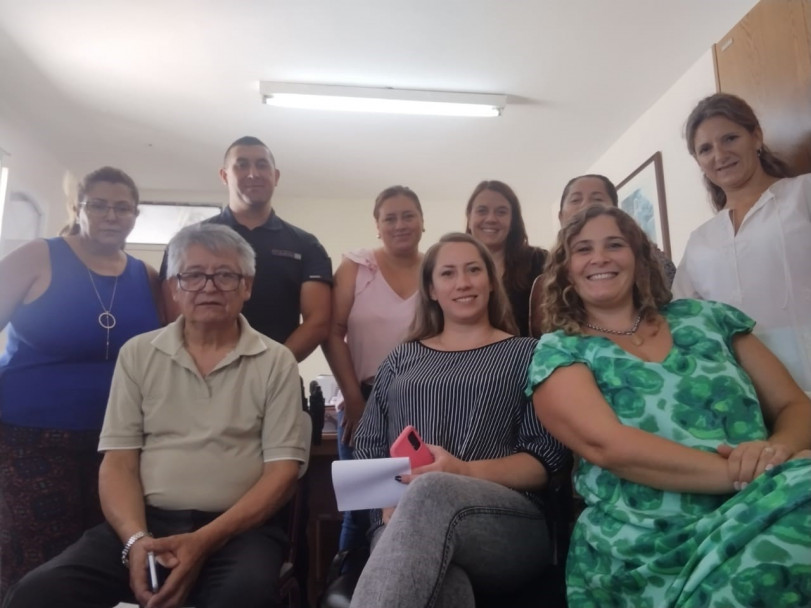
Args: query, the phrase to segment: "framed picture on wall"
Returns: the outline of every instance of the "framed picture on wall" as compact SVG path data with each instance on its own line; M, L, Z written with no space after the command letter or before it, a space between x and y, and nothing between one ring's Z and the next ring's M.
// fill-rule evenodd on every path
M619 207L634 218L643 229L651 241L657 245L670 258L671 254L664 183L662 157L661 152L656 152L621 182L617 186Z

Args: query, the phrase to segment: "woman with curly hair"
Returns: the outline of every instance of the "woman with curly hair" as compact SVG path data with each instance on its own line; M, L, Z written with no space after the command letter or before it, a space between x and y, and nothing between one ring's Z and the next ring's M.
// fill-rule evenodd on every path
M545 272L544 332L529 369L528 390L542 424L581 457L575 473L575 487L588 504L576 524L567 565L567 591L570 605L581 607L807 606L811 601L809 548L811 544L811 496L806 489L811 466L811 403L776 357L752 334L753 320L726 304L694 300L673 301L653 256L651 243L630 216L613 207L591 206L564 226Z
M613 183L606 176L599 174L585 174L570 179L564 188L560 201L560 207L558 217L562 227L580 211L592 205L608 205L619 206L618 192ZM541 335L543 322L540 312L542 307L543 281L542 275L533 282L530 300L530 311L529 315L531 336L537 337ZM667 255L653 244L652 255L660 265L665 278L665 282L668 287L672 284L676 271L676 267Z

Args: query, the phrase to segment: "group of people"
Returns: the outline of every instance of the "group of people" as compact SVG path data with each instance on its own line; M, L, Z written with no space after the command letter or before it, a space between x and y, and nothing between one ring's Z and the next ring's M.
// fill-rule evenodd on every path
M69 205L73 218L61 237L27 243L0 261L0 325L8 327L8 341L0 362L0 587L4 607L65 606L113 606L124 600L155 608L193 604L197 606L267 606L276 603L278 574L288 554L286 506L307 464L311 429L302 407L303 388L296 365L323 342L329 330L332 272L329 258L315 237L277 217L270 202L280 176L269 148L255 137L243 137L227 148L219 176L228 190L228 205L216 218L182 229L169 243L160 274L125 253L125 241L138 216L138 189L122 171L106 167L87 175ZM156 593L147 582L148 552L154 553L163 583Z
M572 477L586 505L574 528L566 575L570 607L811 605L811 495L807 492L811 457L811 175L794 177L764 144L758 120L743 99L719 93L701 101L687 121L687 145L703 172L718 215L692 233L678 270L618 206L616 187L602 175L584 175L569 181L560 200L561 231L551 252L529 246L518 197L503 181L482 181L467 202L465 232L447 234L421 254L422 206L412 189L395 185L378 195L373 210L381 247L347 253L332 279L329 259L315 237L279 219L269 203L279 176L271 151L256 138L241 138L226 151L221 177L229 192L229 205L213 220L181 230L170 242L160 275L124 253L123 243L137 216L138 191L126 174L105 167L84 179L67 235L26 245L0 262L0 325L9 325L9 342L0 362L0 571L6 608L46 606L111 606L127 598L148 606L272 605L286 538L278 515L306 465L308 429L296 364L321 344L343 395L339 441L342 458L386 458L390 444L409 423L418 429L435 461L397 480L409 486L397 507L345 514L341 548L371 542L372 550L351 600L354 607L474 606L477 596L505 594L534 582L551 557L541 492L553 475L566 474L570 451L578 455ZM151 551L167 576L158 592L149 589L146 561Z

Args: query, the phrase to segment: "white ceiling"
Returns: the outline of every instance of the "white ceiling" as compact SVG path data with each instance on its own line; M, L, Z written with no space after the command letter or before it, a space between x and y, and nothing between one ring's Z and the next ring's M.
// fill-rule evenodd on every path
M477 181L487 178L503 179L515 187L525 204L549 203L567 177L585 171L657 98L752 7L756 0L356 0L0 0L0 100L30 123L59 160L79 174L108 163L128 170L143 189L219 192L216 169L226 146L239 136L253 133L272 147L283 175L277 196L289 198L371 200L384 187L399 182L413 187L425 201L465 200ZM501 118L490 119L411 117L312 112L268 107L260 103L259 80L506 93L511 101ZM673 129L680 129L685 117L673 116Z

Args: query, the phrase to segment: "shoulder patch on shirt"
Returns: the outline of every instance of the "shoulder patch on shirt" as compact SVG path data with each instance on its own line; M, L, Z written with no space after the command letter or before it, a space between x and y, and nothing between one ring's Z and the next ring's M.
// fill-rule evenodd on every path
M291 258L297 260L302 260L302 254L293 251L276 249L272 249L271 254L275 256Z

